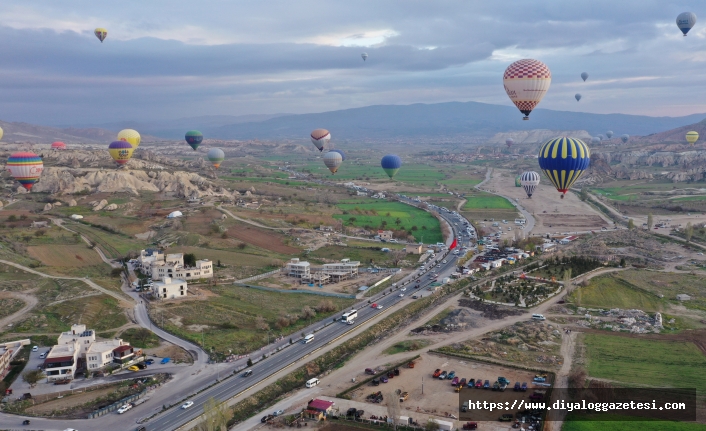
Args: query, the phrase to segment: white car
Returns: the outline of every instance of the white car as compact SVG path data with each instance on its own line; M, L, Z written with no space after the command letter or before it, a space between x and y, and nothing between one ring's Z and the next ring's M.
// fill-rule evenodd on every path
M355 321L351 320L352 321L347 321L347 324L350 325L354 325L355 323Z
M406 291L406 287L404 287L400 289L402 292Z
M401 293L400 292L399 297L404 297L404 295L405 294Z
M119 408L117 411L118 414L122 414L126 412L132 408L133 407L132 404L130 404L128 403Z
M383 309L383 305L377 305L376 309L379 309L377 310Z
M38 350L38 346L33 346L32 351L33 352L37 352Z
M188 401L183 404L182 404L180 408L183 409L187 409L193 406L194 402L192 401Z
M443 260L442 263L445 263L443 264L447 263L447 260Z

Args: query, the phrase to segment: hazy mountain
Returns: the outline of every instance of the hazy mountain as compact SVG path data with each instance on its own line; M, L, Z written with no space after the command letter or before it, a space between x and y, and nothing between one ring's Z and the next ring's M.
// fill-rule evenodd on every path
M674 142L686 144L687 142L685 136L688 131L697 131L699 135L699 141L696 143L702 143L706 137L706 119L697 123L675 128L661 132L639 137L631 140L632 141L636 140L640 142L650 143L665 142Z
M539 109L532 112L530 121L523 121L522 116L515 107L471 102L451 102L437 104L381 105L311 114L286 115L258 122L248 122L213 128L204 128L203 132L211 137L225 139L307 139L311 130L321 127L326 128L332 132L332 142L349 140L362 141L397 140L442 141L472 141L489 139L500 132L528 131L534 129L565 130L585 130L593 136L611 129L617 134L645 135L690 124L703 119L706 114L695 114L683 117L655 117L619 114L597 114Z
M2 141L7 142L22 142L42 144L49 144L55 141L62 141L66 143L103 143L108 144L117 138L117 132L121 129L113 130L108 130L100 128L61 128L13 122L9 123L0 120L0 125L4 132ZM149 142L162 140L148 134L141 133L142 142Z

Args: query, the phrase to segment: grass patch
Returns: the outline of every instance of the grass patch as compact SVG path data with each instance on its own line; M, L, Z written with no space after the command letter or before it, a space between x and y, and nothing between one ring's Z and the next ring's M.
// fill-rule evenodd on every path
M662 311L665 305L664 301L654 295L639 288L625 280L612 275L607 275L591 279L589 286L580 288L573 292L569 299L574 303L583 307L632 309L635 308L645 311Z
M28 318L15 326L12 332L51 333L57 333L69 330L71 325L79 321L92 329L100 331L119 327L127 323L127 319L122 309L115 298L107 295L97 295L93 296L66 300L46 306L39 306L33 310Z
M612 420L608 421L593 420L589 419L590 416L570 413L567 417L560 431L602 431L606 430L617 431L633 431L637 430L644 431L702 431L705 425L697 423L675 422L652 420L642 420L638 421L630 420L630 416L610 415L601 415L602 418L609 416ZM625 418L625 421L620 421L621 418Z
M462 208L462 210L491 209L514 209L515 207L506 199L502 197L488 194L481 194L474 196L470 196Z
M321 258L339 260L347 257L353 261L360 261L363 266L373 263L377 265L382 265L389 260L390 254L379 250L385 244L381 244L375 248L369 248L347 247L331 245L320 248L306 255L313 258Z
M407 340L397 343L383 351L384 354L393 355L398 353L414 351L419 350L431 344L431 340L421 339L416 339L412 340Z
M632 338L598 334L585 334L584 341L586 348L587 370L591 377L608 379L630 384L643 384L681 388L695 388L700 391L706 391L706 382L703 378L703 371L706 367L706 358L693 343L682 341L663 341Z
M132 345L144 349L156 347L160 344L160 339L152 332L144 328L129 328L121 333L120 338L128 342Z
M442 236L439 221L431 214L423 210L398 202L375 201L357 203L342 203L337 206L346 213L332 216L343 221L345 225L363 227L373 230L378 229L404 230L409 232L418 241L422 241L426 243L433 243L442 241Z

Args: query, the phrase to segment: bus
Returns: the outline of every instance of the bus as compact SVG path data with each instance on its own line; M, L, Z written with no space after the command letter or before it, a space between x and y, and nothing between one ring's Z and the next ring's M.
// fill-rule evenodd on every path
M342 315L341 320L344 323L348 323L355 320L357 317L357 310L354 309L348 312L347 312Z
M303 339L303 343L306 344L313 341L314 339L314 334L307 334Z
M319 379L315 378L312 378L306 382L306 387L309 388L316 386L318 383L319 385Z
M533 314L532 317L532 319L537 320L542 320L540 321L546 320L545 317L541 314Z

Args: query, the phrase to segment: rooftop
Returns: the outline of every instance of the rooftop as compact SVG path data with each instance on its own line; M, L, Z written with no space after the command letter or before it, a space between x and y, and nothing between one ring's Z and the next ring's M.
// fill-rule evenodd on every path
M319 411L325 411L327 410L335 404L333 402L317 399L315 399L308 403L308 408L313 409Z
M47 359L58 359L68 357L73 358L75 351L76 351L73 344L64 344L60 345L54 345L47 356Z

